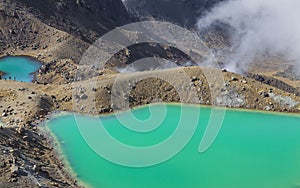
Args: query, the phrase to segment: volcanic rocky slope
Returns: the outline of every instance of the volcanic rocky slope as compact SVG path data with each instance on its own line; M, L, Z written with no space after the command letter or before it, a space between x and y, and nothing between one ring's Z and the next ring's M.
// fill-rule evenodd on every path
M152 17L169 21L182 25L182 26L193 27L197 21L200 16L204 14L217 3L218 3L224 0L126 0L125 3L128 8L139 13L140 14L146 17Z
M184 26L184 27L195 28L198 19L219 3L225 2L227 0L178 0L174 1L170 0L126 0L125 3L128 8L147 18L148 17L153 17L160 20L166 20ZM252 78L260 82L276 87L293 94L299 95L300 91L300 83L299 74L295 72L295 67L281 58L275 57L263 60L263 58L254 63L252 67L249 66L244 75ZM231 28L219 22L207 28L198 31L199 35L206 45L216 53L220 50L222 54L230 53L227 48L231 43L231 38L230 33L232 33ZM225 67L222 57L217 57L220 67Z
M34 130L23 128L1 128L0 133L0 163L1 167L0 176L0 187L5 188L16 187L14 188L33 187L80 187L69 175L69 173L63 169L63 165L55 154L53 147L47 140L43 134Z
M45 22L56 28L71 34L75 35L75 36L91 42L102 35L108 31L117 27L133 21L133 20L125 8L122 2L117 0L103 0L99 1L91 0L62 0L58 1L54 0L48 0L44 1L36 0L16 0L18 1L27 7L31 8L36 16Z
M111 94L115 94L121 98L129 100L129 107L137 106L161 101L170 102L180 102L204 104L216 104L222 106L272 111L293 112L299 113L300 109L298 92L295 85L299 80L286 76L287 71L280 69L280 73L271 71L278 70L275 66L268 70L268 74L257 75L256 69L249 74L253 79L225 71L213 69L194 67L138 72L120 75L117 70L141 58L156 56L175 61L178 65L182 65L191 60L187 54L175 48L165 46L158 44L144 44L133 46L123 50L110 59L105 69L86 70L92 72L83 72L83 77L73 85L69 83L74 82L81 57L90 44L103 34L117 27L138 20L130 15L120 0L8 0L0 0L0 56L13 55L27 55L35 57L43 61L36 83L25 83L0 80L0 108L2 115L1 120L7 127L0 128L0 156L1 162L0 187L78 187L77 183L65 171L61 162L57 157L49 141L36 125L45 119L47 115L56 110L63 110L94 114L100 114L126 109L119 106L111 101ZM146 11L155 16L154 12L163 12L156 17L164 17L183 25L192 26L196 17L218 1L191 1L187 0L169 1L148 0L135 4L134 8L147 7L140 11ZM203 31L201 35L208 47L215 49L228 45L228 38L223 27L217 26L211 30ZM121 79L130 92L126 93L113 87L116 78ZM178 92L184 92L183 96L189 97L188 91L193 91L195 95L191 98L197 101L184 100L180 98ZM213 78L221 74L223 79L207 81L207 77ZM182 73L188 75L183 79L177 75ZM133 6L134 0L128 2L127 6ZM177 87L163 79L177 83Z
M11 55L27 55L36 57L44 63L37 81L43 83L68 83L73 81L77 66L87 48L97 39L102 35L119 26L139 20L137 18L130 15L120 0L107 0L103 1L85 0L79 0L75 1L67 0L56 1L50 0L43 1L35 0L31 1L23 0L14 0L10 1L4 0L0 0L0 56ZM174 48L166 48L159 45L152 45L143 43L131 46L118 53L112 58L108 64L109 68L124 67L138 59L155 56L160 57L178 62L178 65L184 64L190 60L184 53ZM125 52L130 51L130 56Z
M64 59L70 59L78 63L83 53L90 44L99 37L110 30L130 22L134 20L127 12L121 1L111 0L103 0L99 1L89 0L59 0L61 1L47 0L43 1L37 0L0 0L0 51L2 55L9 54L16 55L23 54L34 55L39 54L39 58L45 61Z

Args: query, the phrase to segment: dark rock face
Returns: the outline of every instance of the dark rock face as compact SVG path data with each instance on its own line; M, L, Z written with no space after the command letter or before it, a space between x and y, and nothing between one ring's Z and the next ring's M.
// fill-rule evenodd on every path
M40 110L43 115L44 115L46 114L52 110L54 105L52 100L49 96L45 95L40 95L36 97L37 103L37 109Z
M248 73L245 73L247 77L249 77L255 79L255 80L263 83L280 89L289 93L295 94L296 96L300 96L300 89L298 88L296 88L282 81L272 77L268 77L263 75L255 74L247 72Z
M38 55L43 59L48 57L52 60L67 59L71 59L77 63L80 61L82 55L89 45L104 34L117 27L135 21L135 20L127 11L121 0L0 0L0 48L1 54L11 55L26 54L33 54ZM44 60L48 62L51 60Z
M127 7L136 11L145 16L153 16L153 17L165 19L172 22L178 23L178 24L191 27L195 25L199 16L200 16L208 10L214 5L219 2L223 1L225 0L127 0L125 2Z
M50 25L59 29L80 37L87 41L92 41L101 35L114 28L128 23L134 19L128 14L126 9L121 0L52 0L13 0L18 3L21 3L28 8L32 9L32 13L36 15L50 24Z

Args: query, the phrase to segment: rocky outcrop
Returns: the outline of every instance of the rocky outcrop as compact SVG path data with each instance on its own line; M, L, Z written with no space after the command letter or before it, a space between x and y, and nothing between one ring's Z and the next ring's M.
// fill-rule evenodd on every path
M36 101L36 116L41 116L42 114L42 116L46 115L53 110L54 105L53 101L51 97L45 94L46 95L37 95L35 99Z
M63 165L57 157L50 143L43 134L33 130L25 128L0 128L0 164L1 168L0 175L0 188L11 187L80 187L71 177L67 172L63 170Z
M71 60L63 59L59 61L52 61L43 65L39 70L36 78L36 82L39 83L45 84L50 83L60 84L64 84L73 82L77 71L77 65Z
M298 96L300 96L300 89L298 88L296 88L284 82L273 77L269 77L264 75L255 74L251 73L247 72L249 73L246 73L248 77L250 77L258 81L263 83L280 89L289 93L294 94Z

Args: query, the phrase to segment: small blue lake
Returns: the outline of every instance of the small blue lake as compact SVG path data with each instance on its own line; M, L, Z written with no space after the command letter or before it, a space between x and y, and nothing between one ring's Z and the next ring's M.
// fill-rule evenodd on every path
M30 82L32 81L34 77L34 73L40 68L42 64L37 60L33 58L22 56L10 56L6 57L0 58L0 71L4 73L4 74L1 79L13 80L25 82Z
M64 157L70 165L72 170L77 174L78 180L91 187L116 188L181 188L185 187L190 188L291 188L300 187L300 115L287 115L249 111L227 110L222 128L212 146L203 153L198 153L198 148L210 118L211 108L187 105L182 107L178 105L168 104L166 115L161 122L161 126L150 132L138 133L125 127L114 115L96 117L66 113L62 115L56 115L46 123L58 142ZM135 153L129 153L121 149L117 149L110 141L103 139L105 130L116 140L129 146L140 147L152 146L162 142L168 138L177 130L177 126L181 123L184 127L177 138L167 150L180 145L180 138L187 135L195 117L195 112L201 110L196 130L187 145L176 155L163 163L148 167L136 168L119 165L98 154L93 146L105 147L107 152L112 155L116 155L125 161L129 161L135 158ZM133 109L134 116L141 121L151 118L149 106ZM119 114L124 122L135 124L135 128L152 125L145 123L137 123L131 120L127 111ZM151 162L159 152L135 159L137 162L142 161ZM166 106L155 105L151 109L158 112ZM187 115L185 120L181 121L182 108ZM153 117L155 121L161 117ZM161 153L166 152L161 149Z

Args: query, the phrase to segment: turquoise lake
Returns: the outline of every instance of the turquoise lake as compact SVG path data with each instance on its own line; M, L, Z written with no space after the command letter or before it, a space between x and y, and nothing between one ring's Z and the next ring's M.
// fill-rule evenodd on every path
M227 110L222 127L214 143L203 153L198 152L198 148L208 123L212 108L188 105L182 106L169 103L166 107L166 116L159 127L152 131L140 133L128 129L119 122L115 115L111 115L96 117L67 113L54 115L46 124L57 140L66 160L76 174L79 180L90 187L115 188L181 188L185 187L190 188L294 188L300 187L300 116L237 110ZM188 143L177 155L162 163L152 166L139 168L122 166L105 159L88 146L81 133L88 133L93 138L89 141L104 145L108 143L101 143L101 134L96 132L98 126L102 126L114 138L120 142L131 146L140 147L149 146L160 143L172 135L178 125L183 110L191 117L185 116L188 121L183 121L185 124L180 136L184 137L187 132L183 129L189 129L189 121L195 118L199 119L196 130ZM133 109L134 116L141 121L151 118L149 106ZM112 152L118 152L119 156L126 158L127 154L120 151L116 151L108 145L108 149ZM118 115L125 120L129 116L129 112L125 112ZM164 107L158 104L152 106L152 110L159 110ZM193 116L200 109L200 117ZM140 123L134 126L147 126L147 124ZM181 143L173 142L174 146ZM76 123L82 124L77 127ZM147 156L150 160L152 156Z
M7 79L11 78L13 81L15 77L16 82L17 81L30 82L33 80L34 76L32 73L36 72L40 67L41 63L33 58L22 56L10 56L8 57L0 58L0 71L5 73L3 77L3 79Z

